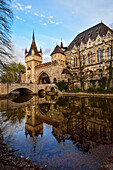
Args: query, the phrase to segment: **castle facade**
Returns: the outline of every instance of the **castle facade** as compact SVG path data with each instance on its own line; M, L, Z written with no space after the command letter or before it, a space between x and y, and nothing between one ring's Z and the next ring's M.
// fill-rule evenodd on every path
M87 88L95 84L97 86L98 86L100 81L104 77L108 82L110 78L110 87L113 87L112 71L113 49L113 31L107 26L103 23L102 22L78 34L75 38L69 45L68 47L63 47L62 41L60 46L57 45L51 54L51 61L46 63L42 63L42 50L38 51L35 41L34 32L31 46L29 51L25 50L25 55L26 71L27 72L22 75L22 82L28 83L32 82L33 83L41 84L48 83L46 84L52 83L56 83L60 81L66 81L75 88L77 88L81 87L81 83L85 84L84 85L84 88Z

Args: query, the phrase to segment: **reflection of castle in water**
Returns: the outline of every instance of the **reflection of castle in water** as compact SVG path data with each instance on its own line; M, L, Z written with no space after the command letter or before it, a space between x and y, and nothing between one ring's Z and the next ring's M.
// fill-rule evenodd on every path
M58 142L64 141L68 139L72 140L74 144L75 143L78 148L86 152L91 148L95 147L100 143L104 144L108 144L113 143L113 117L112 113L113 107L113 100L111 99L102 99L100 100L96 98L95 99L81 98L74 98L68 97L70 98L59 98L57 102L58 103L51 102L39 104L39 103L35 106L26 107L26 120L25 131L26 135L34 136L38 136L39 135L43 136L43 123L46 123L52 125L52 129L53 129L52 133Z

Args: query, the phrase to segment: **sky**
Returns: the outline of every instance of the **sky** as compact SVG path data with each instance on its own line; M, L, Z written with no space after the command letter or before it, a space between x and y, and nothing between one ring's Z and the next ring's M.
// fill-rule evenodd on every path
M91 27L92 26L102 22L109 26L113 23L113 0L12 0L11 8L12 8L14 14L14 18L13 23L11 28L12 32L12 39L14 47L14 53L16 57L16 61L24 63L24 52L26 47L29 50L32 40L33 29L35 34L35 39L38 49L42 48L43 56L43 62L47 62L51 60L50 54L54 49L56 45L60 45L62 39L64 46L68 46L71 42L77 35L79 33Z

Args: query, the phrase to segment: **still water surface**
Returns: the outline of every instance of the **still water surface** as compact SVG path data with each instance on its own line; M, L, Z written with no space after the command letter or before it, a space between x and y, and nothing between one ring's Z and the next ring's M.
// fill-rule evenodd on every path
M68 169L86 170L91 169L96 170L104 161L110 153L112 149L113 145L113 99L91 98L62 97L58 98L59 97L49 96L42 98L37 97L39 96L28 96L28 98L21 96L21 98L17 98L13 101L7 100L0 100L0 125L3 132L4 138L9 147L17 150L14 154L17 156L23 156L27 159L30 159L33 163L37 164L41 167L45 167L45 165L50 169Z

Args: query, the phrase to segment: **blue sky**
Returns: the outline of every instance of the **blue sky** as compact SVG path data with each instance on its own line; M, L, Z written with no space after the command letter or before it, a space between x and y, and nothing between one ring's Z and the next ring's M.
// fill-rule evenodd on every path
M14 14L14 21L12 27L12 38L14 46L15 55L17 56L18 60L19 61L24 62L24 52L25 48L29 49L32 41L32 37L33 31L33 29L35 33L35 37L38 49L42 48L43 54L43 62L51 61L50 60L50 54L57 44L60 45L61 39L62 39L64 45L67 46L74 39L77 34L94 25L102 21L107 25L112 24L113 22L113 0L13 0L12 7Z

